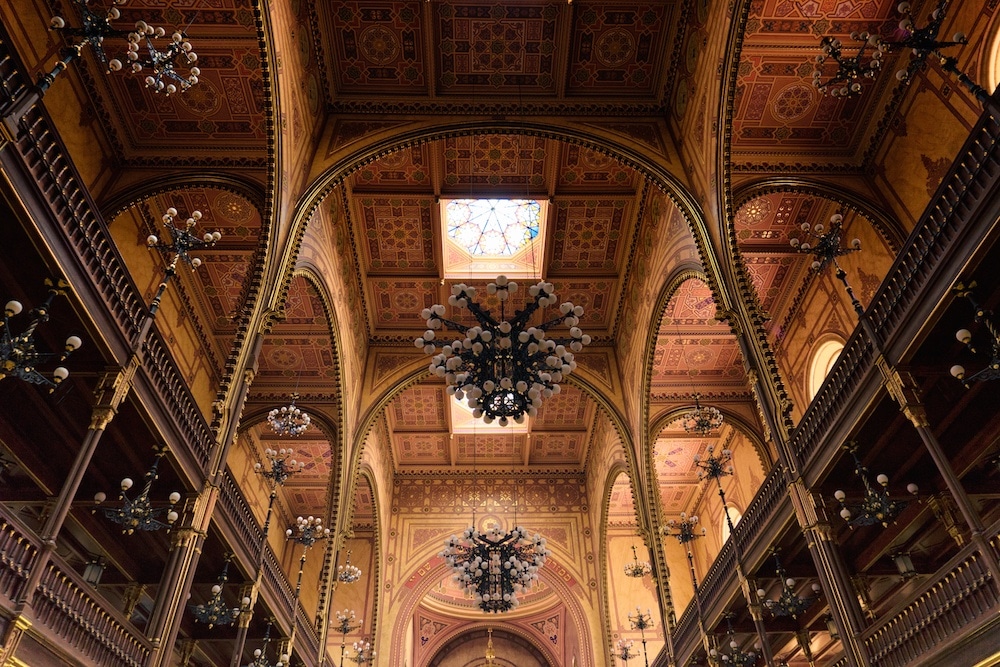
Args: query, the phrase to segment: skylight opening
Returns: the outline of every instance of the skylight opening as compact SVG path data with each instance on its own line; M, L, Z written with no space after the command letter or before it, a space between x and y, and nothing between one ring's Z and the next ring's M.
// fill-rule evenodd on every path
M513 278L537 277L543 273L540 259L544 245L545 220L548 202L534 199L474 198L456 198L441 201L442 237L444 241L445 278L494 278L501 273Z

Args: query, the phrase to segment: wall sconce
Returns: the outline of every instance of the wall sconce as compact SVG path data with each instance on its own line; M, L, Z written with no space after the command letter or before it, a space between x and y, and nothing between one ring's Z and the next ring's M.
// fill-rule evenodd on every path
M102 576L107 564L105 557L101 556L97 556L91 558L84 568L83 577L86 582L96 587L100 582Z
M902 581L906 581L918 574L910 557L907 552L897 552L891 556Z
M832 615L827 614L824 619L824 622L831 639L831 640L836 641L840 640L840 636Z

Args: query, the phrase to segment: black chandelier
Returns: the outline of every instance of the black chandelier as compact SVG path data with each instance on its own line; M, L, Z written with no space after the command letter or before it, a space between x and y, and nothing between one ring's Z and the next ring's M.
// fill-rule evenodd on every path
M962 382L967 389L971 383L979 381L987 381L1000 378L1000 331L992 319L992 313L984 308L976 299L972 290L977 286L974 281L966 285L962 283L956 284L952 291L957 295L964 297L969 301L973 308L975 322L984 325L989 335L990 359L985 367L970 375L966 375L966 369L962 366L957 364L951 367L951 375ZM971 353L976 354L971 331L963 328L956 332L956 338L969 349Z
M981 102L987 105L994 105L988 92L969 78L967 74L958 68L956 58L942 54L941 49L962 45L968 42L966 35L957 31L950 41L937 39L946 15L949 0L938 0L937 7L931 12L928 24L920 28L914 25L910 2L905 1L898 3L897 10L903 17L898 26L906 35L900 40L887 40L876 34L852 32L850 38L860 43L854 56L845 55L842 40L828 36L821 40L822 54L815 58L816 68L813 72L813 83L822 93L837 97L844 97L858 94L863 90L862 82L866 79L874 79L882 68L886 52L910 51L910 61L895 74L897 81L909 81L917 70L925 68L927 59L933 55L944 70L951 73ZM823 82L823 67L828 57L837 63L837 71L827 80ZM871 47L870 54L865 52Z
M705 436L722 426L724 419L722 413L715 407L700 405L700 394L694 393L695 405L693 408L683 415L681 425L686 432L695 434L701 436Z
M311 423L311 418L309 414L297 407L295 403L299 396L298 392L290 394L290 405L270 410L267 416L268 422L275 434L286 436L298 436L307 431Z
M165 37L167 32L161 27L156 28L141 20L136 22L134 30L130 31L113 27L111 23L122 16L118 6L125 4L126 0L113 0L107 11L102 14L90 10L87 0L70 0L80 14L81 28L70 27L62 16L54 16L50 22L50 28L79 39L61 50L62 58L51 71L41 77L37 87L44 92L71 61L79 57L86 46L91 47L97 59L109 72L123 70L123 61L116 57L109 57L104 48L104 40L110 37L125 38L128 45L124 55L132 72L141 73L146 68L151 72L145 79L145 83L151 90L168 94L185 90L199 81L200 71L196 65L197 55L192 49L192 45L183 32L174 32L166 48L158 48L152 40ZM187 75L183 74L179 68L187 68ZM141 53L140 43L144 43L145 51Z
M781 591L777 599L771 599L767 597L767 591L762 588L757 589L757 594L761 601L762 606L773 616L790 616L794 618L810 607L819 597L821 589L818 583L811 584L812 595L807 597L800 597L795 593L796 580L788 576L780 561L777 549L771 549L775 562L775 571L781 586Z
M839 489L834 492L834 497L841 506L840 515L851 527L881 524L884 528L888 526L909 503L904 500L894 500L888 493L889 477L882 472L875 477L876 485L871 483L869 469L862 464L856 453L856 444L850 443L845 447L854 459L854 472L861 479L865 489L864 497L859 504L848 504L845 492ZM911 495L918 496L919 488L915 483L909 483L906 488Z
M726 612L724 616L726 620L728 630L727 634L729 649L729 653L723 653L714 648L710 650L710 655L724 665L732 665L736 667L751 667L757 663L758 655L755 651L743 651L740 647L739 643L735 640L735 635L732 624L733 612Z
M645 667L649 667L645 634L645 630L650 629L655 625L653 621L651 610L647 608L647 612L643 613L639 607L637 606L634 614L628 614L628 619L630 626L633 631L638 630L640 634Z
M12 331L10 319L22 312L24 306L17 300L9 300L4 307L3 320L0 324L0 380L9 377L15 377L29 383L48 387L50 392L68 377L69 372L64 366L58 366L53 370L51 379L42 374L36 367L51 360L61 362L82 345L81 339L74 335L67 338L62 351L49 353L40 352L36 349L35 332L39 325L49 320L51 304L55 296L64 294L69 285L64 281L53 282L46 279L46 284L49 288L47 298L42 304L31 309L29 313L31 320L21 333L16 334Z
M350 562L351 550L347 550L345 564L337 567L337 580L348 585L356 582L362 577L362 572L360 568Z
M639 561L634 543L631 547L633 554L633 562L624 564L624 573L627 577L634 578L641 578L651 573L652 569L649 561Z
M354 654L347 657L359 665L363 665L374 662L376 653L368 639L352 643Z
M453 579L463 591L471 594L479 607L485 612L500 613L516 608L519 604L518 595L532 586L539 578L538 572L551 553L547 548L545 539L537 534L529 537L527 531L521 527L515 527L512 531L505 533L496 525L483 532L470 525L461 535L452 535L445 543L445 548L439 554L453 571Z
M241 607L229 607L223 598L223 589L228 580L228 569L233 553L226 553L224 565L216 584L211 587L212 596L206 603L188 606L197 622L206 623L209 629L215 626L224 626L229 625L237 619L243 610L249 607L251 601L250 597L244 597L241 601Z
M167 452L167 447L157 448L152 466L144 475L145 482L138 496L134 499L128 498L127 493L134 483L130 477L123 478L120 484L121 490L118 500L122 504L118 507L95 507L94 512L101 510L106 518L122 527L122 532L131 536L136 530L153 531L171 527L179 517L174 507L181 499L181 494L175 491L168 496L168 505L155 507L149 496L153 483L158 477L158 465ZM100 505L106 501L107 495L103 492L97 492L94 497L95 504Z
M841 247L843 215L835 212L830 218L830 225L828 229L820 222L812 226L807 222L802 223L800 228L803 233L801 238L792 237L789 241L790 245L801 253L814 255L814 260L811 265L812 270L819 272L832 263L840 270L841 269L835 258L861 250L861 244L860 239L853 239L850 247Z
M345 609L342 611L337 611L336 616L337 622L331 627L342 635L342 640L340 656L340 667L343 667L343 660L345 655L346 641L346 636L363 625L363 619L357 618L353 610Z
M507 300L518 291L518 284L501 275L487 286L487 293L500 301L499 320L475 302L476 289L463 283L452 286L448 304L456 308L468 310L479 324L470 327L444 317L447 308L439 303L420 312L428 328L424 335L415 339L416 347L433 356L429 370L446 380L448 393L460 400L466 398L474 416L489 424L495 419L504 427L511 419L521 424L526 416L535 415L543 400L560 392L559 383L577 367L573 355L591 342L591 337L581 331L578 325L585 309L570 302L561 303L558 316L532 327L527 324L537 309L555 305L557 301L552 283L541 281L529 288L530 299L522 310L515 311L509 320L506 314ZM438 331L443 327L457 331L464 337L450 343L442 342L438 352ZM545 332L561 323L569 327L569 337L547 339Z
M634 642L631 640L622 638L616 643L614 656L619 659L627 666L629 660L633 658L638 657L638 653L634 651Z
M255 649L253 653L254 659L245 667L286 667L289 663L289 655L286 653L279 655L277 661L272 664L267 657L268 648L271 641L270 633L273 625L274 619L270 619L267 624L263 638L261 648Z

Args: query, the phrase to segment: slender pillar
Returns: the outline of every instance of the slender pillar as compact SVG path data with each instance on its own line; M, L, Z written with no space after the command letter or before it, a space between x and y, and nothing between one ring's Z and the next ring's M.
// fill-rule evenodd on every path
M191 524L172 531L172 547L169 558L160 581L157 598L147 628L147 636L153 646L147 666L158 667L172 664L172 656L180 616L183 612L189 588L189 580L193 577L194 567L204 539L204 534Z

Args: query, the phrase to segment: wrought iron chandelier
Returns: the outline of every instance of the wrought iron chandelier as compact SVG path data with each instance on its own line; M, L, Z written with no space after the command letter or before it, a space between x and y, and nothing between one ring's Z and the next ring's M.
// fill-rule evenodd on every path
M158 465L167 452L167 447L157 448L152 467L144 474L145 483L136 499L129 499L127 493L134 483L132 479L127 477L120 481L121 490L118 500L122 503L120 507L97 507L93 511L100 509L106 518L122 526L122 533L132 535L136 530L153 531L171 527L179 517L174 507L181 499L181 494L175 491L168 496L168 506L154 507L150 494L153 482L158 478ZM95 504L100 505L106 501L107 495L103 492L98 492L94 497Z
M289 477L303 470L305 463L289 457L294 453L291 448L275 450L271 448L265 448L264 453L268 460L270 467L266 469L262 463L258 462L254 464L254 471L266 479L272 487L283 486Z
M861 479L865 489L865 494L860 504L848 504L846 493L839 489L834 492L834 497L841 506L840 515L851 527L881 524L884 528L888 526L909 503L904 500L893 500L888 493L889 477L883 473L876 476L877 488L869 479L870 474L867 467L862 464L856 453L856 446L851 442L845 447L854 459L854 472ZM906 488L911 495L917 496L920 487L913 483L909 483Z
M228 569L233 553L226 553L224 565L216 584L211 588L212 596L206 603L188 606L194 616L196 621L207 624L209 629L216 625L225 626L234 622L243 610L249 607L251 599L244 596L239 607L228 607L222 595L223 589L228 580Z
M821 222L812 226L807 222L803 222L800 229L803 233L803 238L792 237L789 241L790 245L801 253L813 255L815 259L811 265L812 270L819 272L833 262L840 271L840 267L835 258L861 250L861 239L854 238L849 248L841 246L843 215L836 213L831 216L829 230Z
M909 81L917 70L924 68L929 57L933 55L944 70L953 74L981 102L990 106L994 105L988 92L973 81L957 67L957 59L941 53L941 49L967 44L968 40L962 32L956 32L950 41L937 39L946 15L948 0L939 0L936 8L931 12L929 23L923 27L915 27L911 11L911 4L905 1L898 3L897 10L903 16L898 28L906 33L904 38L896 40L887 40L876 34L852 32L850 38L860 43L854 56L846 56L841 40L828 36L821 40L822 54L815 58L816 67L812 73L814 86L823 93L836 97L844 97L858 94L863 90L862 82L866 79L874 79L882 68L885 54L889 52L909 51L911 60L895 74L897 81ZM823 82L823 68L828 57L837 63L837 71L827 80ZM872 49L870 54L866 53L868 48Z
M624 574L629 577L634 578L641 578L651 573L651 564L647 561L638 561L636 546L632 544L633 562L624 564Z
M654 626L652 614L649 608L646 613L641 612L640 608L637 606L634 614L628 614L628 619L630 626L633 631L638 630L640 634L645 667L649 667L647 650L646 645L645 630L650 629Z
M363 620L358 618L353 610L345 609L342 612L337 610L336 615L337 623L331 627L342 635L342 640L340 656L340 667L343 667L343 660L345 655L346 639L347 634L359 628L363 625Z
M254 660L247 665L247 667L286 667L289 663L289 655L286 653L279 655L277 661L272 665L267 657L268 645L272 641L270 635L274 619L270 619L266 627L264 635L262 639L262 647L253 651Z
M347 550L345 564L338 566L337 580L343 583L348 584L357 582L362 575L361 569L351 563L350 558L351 554L351 550Z
M638 657L638 653L633 651L634 641L622 638L621 637L616 644L614 656L622 661L627 666L628 661L633 658Z
M166 36L166 31L161 27L154 28L143 21L137 21L134 31L128 34L128 48L127 57L132 71L138 74L148 68L151 73L144 78L146 86L155 92L163 92L167 95L186 90L199 82L200 70L195 64L198 57L184 32L175 31L171 36L171 40L166 48L158 49L152 39ZM177 68L188 68L188 75L184 76ZM145 53L140 54L140 42L145 42Z
M695 392L694 397L696 406L683 415L681 422L682 427L686 432L695 434L701 436L705 436L722 426L724 419L723 415L717 408L709 406L700 406L700 395Z
M299 408L294 404L299 397L299 393L292 393L290 397L291 401L288 406L272 409L268 414L267 419L274 433L279 435L296 436L300 435L309 428L311 421L309 414Z
M777 599L771 599L767 597L767 591L762 588L757 589L757 594L761 601L762 606L768 610L772 616L790 616L794 618L810 607L818 598L821 592L820 584L812 583L811 588L813 595L806 597L800 597L795 592L796 580L788 576L780 561L777 550L773 548L772 553L775 560L775 571L781 586L781 591Z
M42 374L36 367L51 360L63 361L82 345L82 340L76 335L67 337L62 352L43 353L36 350L35 331L39 325L49 320L52 301L56 295L64 294L69 284L63 281L54 282L47 280L48 296L42 304L30 310L31 321L21 333L15 334L11 329L10 318L22 313L23 307L19 301L9 300L4 307L3 320L0 324L0 380L9 377L16 377L28 383L48 387L50 392L68 377L69 372L64 366L58 366L53 370L51 379Z
M126 0L112 0L111 5L103 15L91 10L87 0L71 0L80 15L81 27L77 28L70 27L62 16L54 16L50 21L50 28L80 39L61 50L62 58L53 69L41 78L38 85L42 91L50 87L56 77L75 59L80 56L85 46L90 46L99 62L110 72L123 70L123 61L116 57L109 57L104 48L105 37L126 37L128 46L124 57L129 63L131 72L140 73L147 67L151 73L145 80L146 85L155 92L163 92L168 95L196 84L199 80L200 70L195 64L197 56L184 32L174 32L167 47L162 49L156 47L153 40L166 36L166 29L151 26L143 20L137 21L132 32L111 25L122 16L118 6L125 4ZM140 42L145 42L145 53L140 53ZM187 75L182 74L178 68L187 68Z
M357 664L362 665L373 662L376 655L376 652L368 640L362 640L351 645L355 655L349 655L348 657Z
M992 313L984 308L976 299L972 290L977 286L974 281L966 285L960 282L955 285L953 291L956 295L964 297L970 302L974 310L974 320L985 327L989 335L990 358L986 366L980 370L970 375L966 375L966 370L963 366L955 364L950 370L952 376L962 382L965 387L969 388L970 384L979 381L987 381L1000 378L1000 332L992 318ZM971 331L963 328L956 332L956 339L967 347L971 353L976 354L976 350L973 344L973 336Z
M508 320L506 303L518 290L518 284L501 275L486 287L488 295L496 296L500 303L499 319L475 302L476 289L463 283L452 286L448 304L456 308L468 310L478 323L470 327L444 317L447 308L439 303L420 312L428 328L424 335L415 339L416 347L433 356L429 370L446 380L448 393L461 400L466 398L475 418L491 423L496 419L501 426L506 426L511 419L521 424L526 416L534 416L544 400L560 392L560 382L577 367L573 355L591 342L591 337L581 331L578 325L585 309L570 302L560 304L558 316L534 326L528 324L536 310L555 305L557 300L552 283L541 281L529 288L530 299L522 310L516 310ZM437 331L443 327L456 331L465 336L450 343L439 341ZM569 338L545 338L548 329L563 324L569 327Z
M446 540L444 549L440 554L454 573L454 580L461 589L472 595L476 603L483 611L491 613L503 613L517 607L519 603L518 595L532 586L539 578L538 572L551 552L546 548L546 539L536 534L529 537L525 528L517 527L507 533L495 526L482 533L471 525L460 536L454 535Z
M757 663L758 654L754 651L743 651L736 640L732 624L733 612L726 612L724 615L726 620L728 629L727 636L729 639L729 653L722 653L716 649L711 649L710 654L724 665L733 665L736 667L751 667Z

